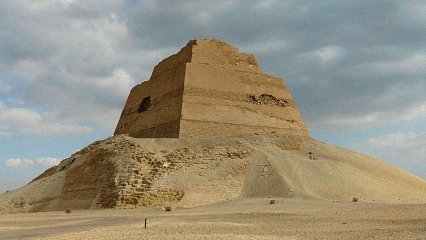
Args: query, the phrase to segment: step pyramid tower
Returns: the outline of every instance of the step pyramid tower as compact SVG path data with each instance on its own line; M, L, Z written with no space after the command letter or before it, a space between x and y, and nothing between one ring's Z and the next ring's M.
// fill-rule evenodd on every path
M75 209L162 207L185 208L247 198L264 198L269 197L350 201L355 197L367 202L412 203L426 203L426 181L371 157L333 146L311 138L291 96L282 79L262 73L253 55L239 53L236 48L214 39L190 41L182 50L161 62L155 67L150 80L142 83L132 89L120 119L114 136L93 143L68 157L19 189L0 194L0 214Z
M150 79L134 87L131 91L126 103L115 131L114 135L127 134L133 137L142 138L199 138L222 137L256 133L286 133L308 136L308 132L292 97L283 80L277 77L262 73L254 55L239 52L235 47L216 39L192 40L177 53L161 61L154 69Z

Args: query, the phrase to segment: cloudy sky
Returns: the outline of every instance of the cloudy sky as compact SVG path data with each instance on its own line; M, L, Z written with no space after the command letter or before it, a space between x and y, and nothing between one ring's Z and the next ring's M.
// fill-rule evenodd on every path
M0 191L16 188L30 180L52 165L93 141L111 136L130 88L149 78L153 66L185 45L190 39L215 37L232 44L242 51L256 54L264 72L284 78L294 97L313 137L340 146L372 155L409 171L426 179L426 1L413 1L346 1L334 0L314 1L292 0L203 0L195 1L135 0L111 1L97 0L0 1Z

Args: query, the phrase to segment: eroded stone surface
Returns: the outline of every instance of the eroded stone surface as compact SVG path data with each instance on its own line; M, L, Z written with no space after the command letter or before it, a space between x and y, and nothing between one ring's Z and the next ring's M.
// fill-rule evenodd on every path
M116 129L115 135L128 134L133 137L149 137L156 138L160 137L175 138L189 137L202 138L232 136L241 134L278 132L288 134L288 133L308 136L308 132L298 111L295 103L283 80L273 76L262 73L254 55L242 53L230 45L215 39L210 40L192 40L176 54L165 59L156 66L149 81L144 82L133 88L129 96Z

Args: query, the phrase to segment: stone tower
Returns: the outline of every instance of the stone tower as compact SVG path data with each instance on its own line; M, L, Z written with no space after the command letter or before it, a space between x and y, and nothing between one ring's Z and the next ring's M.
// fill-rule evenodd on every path
M177 53L161 61L154 69L149 81L143 82L132 89L123 110L114 134L128 134L133 137L144 138L177 138L188 137L203 138L231 136L242 134L278 132L309 136L308 132L291 95L282 79L262 73L255 57L251 54L240 53L237 49L228 44L216 39L211 40L192 40Z

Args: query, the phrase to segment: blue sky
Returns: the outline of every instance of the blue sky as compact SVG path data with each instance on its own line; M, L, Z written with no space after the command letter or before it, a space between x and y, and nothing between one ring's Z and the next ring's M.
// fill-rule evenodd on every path
M162 59L176 52L192 38L218 38L237 47L242 51L255 54L264 72L284 78L293 95L313 137L330 143L375 156L426 179L426 68L426 3L422 1L340 1L336 0L320 1L287 0L243 1L222 0L214 1L152 1L50 0L42 1L0 1L0 99L0 191L16 188L34 178L48 167L94 141L111 136L130 88L149 78L153 67Z

